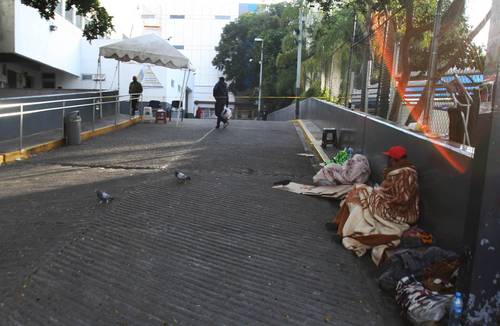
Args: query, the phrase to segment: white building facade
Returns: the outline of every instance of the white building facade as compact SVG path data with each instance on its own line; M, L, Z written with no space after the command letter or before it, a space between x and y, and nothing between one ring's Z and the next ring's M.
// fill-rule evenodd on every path
M144 33L140 9L139 0L118 1L114 0L103 0L102 3L113 17L115 29L110 39L100 39L89 42L81 37L86 18L77 16L74 9L66 10L65 0L57 7L54 19L47 21L41 18L37 10L22 4L20 0L1 0L0 5L0 80L1 97L12 93L16 96L32 95L34 90L76 90L116 89L120 86L120 95L128 95L128 87L133 75L138 76L144 85L144 101L157 100L170 103L180 99L183 75L181 71L148 65L132 63L121 63L119 73L117 61L102 58L102 78L98 78L97 73L99 46L119 41L124 37L135 37ZM192 112L194 106L192 92L194 85L194 76L188 82L187 107Z
M195 101L204 103L213 101L212 90L215 84L222 75L211 63L216 54L216 47L219 43L224 26L238 18L241 14L249 12L256 12L259 5L278 1L264 0L251 0L247 1L227 0L186 0L182 1L166 0L145 0L141 2L143 26L145 32L153 32L157 33L167 40L189 58L195 70L195 81L193 95Z

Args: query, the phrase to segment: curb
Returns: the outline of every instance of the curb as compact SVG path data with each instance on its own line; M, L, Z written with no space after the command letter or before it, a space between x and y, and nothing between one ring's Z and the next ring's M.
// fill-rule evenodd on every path
M28 159L31 155L40 153L47 152L60 147L65 144L65 139L60 139L40 144L30 147L26 148L21 151L16 151L4 153L0 153L0 165L13 162L20 160ZM138 123L142 120L142 116L138 116L126 121L113 125L103 127L90 131L81 132L81 140L83 141L97 137L114 131L126 128Z
M329 161L329 157L323 149L322 150L321 143L317 140L316 140L312 134L307 128L301 119L297 119L292 121L294 124L299 126L302 130L309 146L318 159L322 162L324 162Z

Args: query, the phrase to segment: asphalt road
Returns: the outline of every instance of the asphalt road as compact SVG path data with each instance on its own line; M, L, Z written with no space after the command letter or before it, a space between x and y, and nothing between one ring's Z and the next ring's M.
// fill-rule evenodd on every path
M79 146L65 147L22 162L0 167L0 325L369 325L402 325L393 300L381 294L376 286L374 266L330 241L330 235L322 226L335 212L338 203L279 191L271 189L273 181L289 179L309 183L314 172L311 160L295 155L305 150L294 126L285 122L232 121L227 129L213 130L214 121L187 120L180 126L142 124L88 141ZM117 198L109 205L99 205L94 192L101 188ZM179 184L173 176L174 170L181 170L193 177L191 182Z

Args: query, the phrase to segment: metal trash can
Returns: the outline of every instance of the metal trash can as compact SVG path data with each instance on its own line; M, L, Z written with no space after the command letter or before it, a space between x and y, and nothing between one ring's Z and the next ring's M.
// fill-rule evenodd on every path
M77 145L81 144L81 135L80 137L81 129L81 123L82 119L81 119L79 111L74 111L67 114L64 119L64 126L65 132L66 144L71 145Z

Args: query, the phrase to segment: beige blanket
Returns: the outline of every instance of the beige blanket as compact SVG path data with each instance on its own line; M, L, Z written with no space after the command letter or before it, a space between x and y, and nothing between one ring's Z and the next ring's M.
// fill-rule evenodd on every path
M389 247L399 245L400 235L418 220L418 187L416 170L410 165L386 171L384 181L378 189L358 184L347 196L345 201L336 217L339 233L343 238L343 245L348 249L352 250L359 256L364 255L368 249L372 248L372 260L378 265L381 261L385 249Z
M320 196L326 198L342 199L353 187L352 185L325 186L319 186L307 185L291 182L286 185L280 185L272 187L275 189L287 191L294 193L307 195L312 196Z

